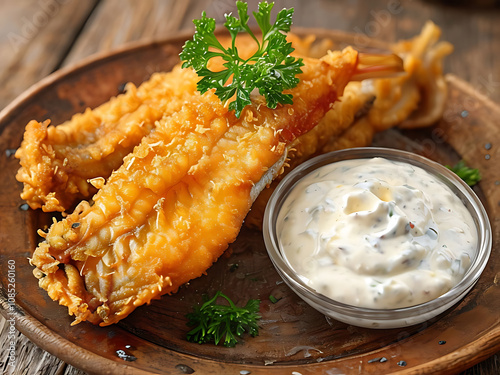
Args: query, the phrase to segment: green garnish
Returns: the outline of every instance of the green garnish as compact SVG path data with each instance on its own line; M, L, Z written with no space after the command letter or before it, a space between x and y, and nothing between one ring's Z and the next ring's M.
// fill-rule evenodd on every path
M280 299L278 299L272 295L269 295L269 299L273 304L277 303Z
M244 307L238 307L225 295L219 290L211 299L207 300L199 307L195 307L193 312L186 315L188 321L187 326L195 326L192 330L187 333L187 340L191 342L201 343L214 342L216 346L222 341L223 345L227 347L234 347L238 342L237 338L242 336L246 331L253 337L258 334L258 329L257 320L261 318L259 311L260 300L250 299ZM224 298L228 304L217 304L218 298Z
M479 170L466 166L465 162L462 160L452 167L448 165L445 166L455 173L470 186L474 186L476 184L481 180L481 176Z
M258 89L259 93L264 96L268 107L274 109L279 104L293 104L292 95L282 91L296 87L299 81L296 75L301 73L302 59L289 56L294 49L287 41L285 33L289 31L292 23L293 9L283 9L278 13L274 24L270 24L270 13L275 3L259 2L258 11L253 14L262 33L260 41L254 34L248 25L248 6L246 2L236 1L239 19L230 14L225 16L226 20L224 24L232 38L232 45L225 49L217 39L214 33L216 26L215 19L206 17L206 12L202 13L201 19L194 20L195 32L192 39L186 42L179 56L183 62L182 67L193 67L197 73L202 78L198 83L197 88L202 94L211 89L215 88L215 93L224 104L233 97L236 99L229 103L229 109L234 111L238 119L245 106L251 104L250 94L254 89ZM241 32L247 32L256 43L258 48L253 56L245 60L239 56L235 43L237 34ZM208 69L207 64L213 57L220 57L225 61L224 65L225 69L218 72Z

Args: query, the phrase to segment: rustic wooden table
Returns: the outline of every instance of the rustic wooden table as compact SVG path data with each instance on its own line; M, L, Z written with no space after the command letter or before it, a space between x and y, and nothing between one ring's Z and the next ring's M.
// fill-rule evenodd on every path
M198 18L204 9L208 15L221 21L224 14L235 9L234 0L83 0L0 0L0 110L31 85L58 69L72 64L92 54L109 51L125 45L130 42L149 41L165 38L178 31L192 29L192 18ZM371 1L360 0L283 0L277 1L277 8L294 6L295 10L294 22L296 26L336 29L358 33L360 40L366 36L391 41L416 35L426 20L431 19L443 29L443 39L454 43L455 53L446 60L445 71L456 75L469 82L479 92L496 102L500 102L500 65L497 61L500 57L500 11L499 2L495 0L462 1L382 0ZM16 368L8 367L7 333L9 326L4 318L0 316L0 370L5 374L85 374L37 347L18 332L16 343ZM497 354L468 370L463 374L500 374L499 358ZM254 10L258 0L251 0L249 7Z

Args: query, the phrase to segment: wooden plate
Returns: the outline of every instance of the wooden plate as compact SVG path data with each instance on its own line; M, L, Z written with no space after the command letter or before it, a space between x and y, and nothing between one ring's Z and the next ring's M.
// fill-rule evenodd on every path
M0 168L2 172L0 207L1 236L0 261L0 298L2 314L8 319L15 319L17 328L39 346L75 366L91 373L130 374L191 374L291 374L392 373L400 371L407 373L455 373L488 357L500 349L500 290L499 286L500 176L498 169L500 138L496 121L500 118L500 109L458 78L449 75L450 96L442 121L433 128L405 133L395 130L379 134L376 144L415 151L443 163L453 163L462 158L482 172L483 180L476 189L488 210L493 227L494 245L491 259L478 284L462 302L432 321L405 329L373 330L358 328L327 319L306 305L288 289L275 271L267 255L260 232L244 229L230 250L204 276L183 287L180 292L139 308L125 320L111 327L97 327L87 323L71 326L72 318L67 315L67 309L52 301L43 290L39 289L28 260L38 241L37 229L50 223L51 217L39 211L23 210L23 203L19 196L22 186L14 179L19 163L10 153L19 146L26 123L32 119L42 120L49 118L57 124L88 107L94 107L120 92L125 82L140 83L156 71L169 70L178 62L178 54L188 35L180 35L162 42L138 45L57 72L30 89L0 114L1 144ZM249 298L260 298L262 315L260 335L243 341L234 348L193 344L184 340L187 331L185 314L200 300L203 293L212 293L220 288L241 304ZM295 29L298 34L315 33L319 39L329 37L340 45L355 42L352 35L334 31ZM275 305L269 299L270 294L281 299ZM14 302L9 293L14 290L16 294ZM380 47L383 43L373 41Z

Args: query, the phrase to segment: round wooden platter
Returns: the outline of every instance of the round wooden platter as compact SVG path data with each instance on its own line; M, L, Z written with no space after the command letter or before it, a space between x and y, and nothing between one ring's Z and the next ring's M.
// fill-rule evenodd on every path
M88 107L94 107L120 92L125 82L141 83L155 71L170 70L178 61L178 54L189 34L176 36L161 42L136 45L117 52L82 62L76 66L56 72L23 94L0 114L1 143L0 166L2 170L0 208L0 247L1 312L8 319L15 319L17 328L38 345L69 363L90 373L129 374L304 374L395 373L415 374L432 373L456 373L488 357L500 349L500 253L500 177L497 166L500 159L499 108L457 77L447 76L450 94L442 121L429 129L407 132L393 130L378 134L375 144L405 149L425 155L442 163L454 163L462 158L470 165L480 169L483 178L476 190L487 208L491 220L494 242L491 258L479 282L464 300L434 320L403 329L379 330L362 329L327 319L304 303L282 282L269 260L259 231L243 228L237 241L230 246L230 250L202 277L181 288L177 294L164 297L138 309L122 322L106 328L83 323L71 327L72 319L65 308L52 301L43 290L39 289L28 260L40 239L36 232L50 223L52 215L25 209L19 195L22 186L14 179L19 163L11 154L20 144L25 126L30 119L43 120L49 118L57 124ZM187 329L185 316L205 293L211 294L220 289L241 305L249 298L261 298L260 335L254 338L246 338L233 348L189 343L185 340ZM316 34L319 40L329 38L339 46L356 42L354 35L335 31L295 29L298 34ZM15 289L15 304L8 296L9 289ZM7 272L9 265L14 265L15 274ZM269 300L270 295L280 299L276 304ZM384 46L381 42L371 41L369 45Z

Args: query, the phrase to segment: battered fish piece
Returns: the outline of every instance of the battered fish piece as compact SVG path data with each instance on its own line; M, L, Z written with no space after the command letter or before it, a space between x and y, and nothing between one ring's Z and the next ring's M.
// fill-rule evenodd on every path
M373 89L376 94L376 99L373 104L373 108L368 112L367 116L375 131L381 131L396 126L402 128L411 129L429 126L435 123L441 118L447 96L447 87L443 75L442 63L444 58L453 51L453 46L449 42L439 40L441 30L433 23L429 21L424 25L421 34L411 39L398 42L393 45L391 50L404 59L405 74L397 78L373 80Z
M50 120L40 122L33 120L27 124L22 143L14 156L20 160L21 167L15 178L25 185L20 197L27 202L32 209L40 208L46 212L58 211L63 212L71 208L82 199L87 199L96 193L102 179L107 179L113 171L122 165L124 157L130 153L140 142L142 138L153 130L157 121L178 111L189 97L194 94L199 77L192 70L182 69L179 64L169 73L156 73L138 87L131 83L127 84L125 93L111 99L93 110L89 108L82 113L76 114L68 121L56 126L50 124ZM242 56L251 56L254 52L253 45L243 38L239 47ZM222 68L223 61L211 61L211 69ZM222 42L226 44L232 42L230 38Z
M261 229L266 205L275 188L284 176L296 166L315 155L346 148L367 146L371 144L375 133L394 127L408 128L419 128L431 125L438 121L443 112L447 91L442 71L442 60L453 51L453 46L445 41L439 41L440 29L433 23L428 21L423 28L421 34L409 40L396 43L390 49L404 60L404 73L396 77L371 79L361 82L350 82L346 87L342 97L325 116L316 127L296 140L293 145L293 151L288 156L287 167L257 199L245 221L246 226ZM310 40L296 40L297 51L307 51L313 48L307 45L314 41Z
M182 284L203 274L235 239L252 204L253 187L270 167L283 157L289 145L298 137L314 127L339 97L349 80L362 73L358 68L358 53L348 47L342 52L331 53L320 60L306 58L299 85L291 91L295 104L280 106L274 110L267 108L260 97L253 98L253 104L244 109L239 120L230 112L211 91L202 95L195 93L177 113L161 119L156 125L155 131L146 136L93 198L94 204L81 202L72 214L53 224L30 260L36 267L34 274L51 298L68 307L69 313L75 316L75 324L85 320L102 325L112 324L124 318L137 307L163 294L175 292Z
M82 114L77 114L70 120L58 126L52 126L49 121L42 122L32 121L27 125L23 141L16 154L21 166L16 178L25 185L21 197L34 209L41 208L45 211L67 211L82 199L89 199L108 176L123 163L123 158L155 127L156 121L179 110L185 100L195 92L198 78L192 71L176 68L170 73L156 73L138 88L131 84L127 85L127 92L92 110L88 109ZM440 31L433 23L428 22L420 35L412 40L399 42L392 47L393 51L404 58L406 75L397 78L373 80L372 85L362 85L358 82L352 82L348 85L342 98L315 129L296 143L294 153L290 154L290 166L295 166L313 155L331 148L362 112L368 116L373 128L379 131L402 123L406 127L418 127L430 125L441 116L446 95L446 87L442 75L441 61L452 49L448 42L438 42ZM313 35L302 38L290 33L288 39L296 49L293 54L300 57L323 56L334 43L326 38L315 44ZM250 36L243 35L236 40L240 55L244 58L251 56L256 46ZM260 217L254 213L262 211L257 206L247 222L259 226ZM223 60L212 59L211 70L223 65ZM227 46L231 44L231 38L222 38L221 43ZM265 206L266 199L261 198L256 205ZM366 113L368 107L373 108Z
M96 178L108 178L112 171L122 165L124 157L129 154L145 135L149 134L158 120L179 110L186 100L196 89L196 84L199 79L194 72L176 67L172 72L155 74L138 88L129 82L125 93L105 103L93 110L87 109L84 113L74 115L71 120L57 126L51 126L49 120L43 122L31 121L26 127L23 141L15 155L20 161L21 166L15 178L25 184L21 196L33 209L42 208L43 211L66 211L82 199L90 198L96 191L91 181Z

